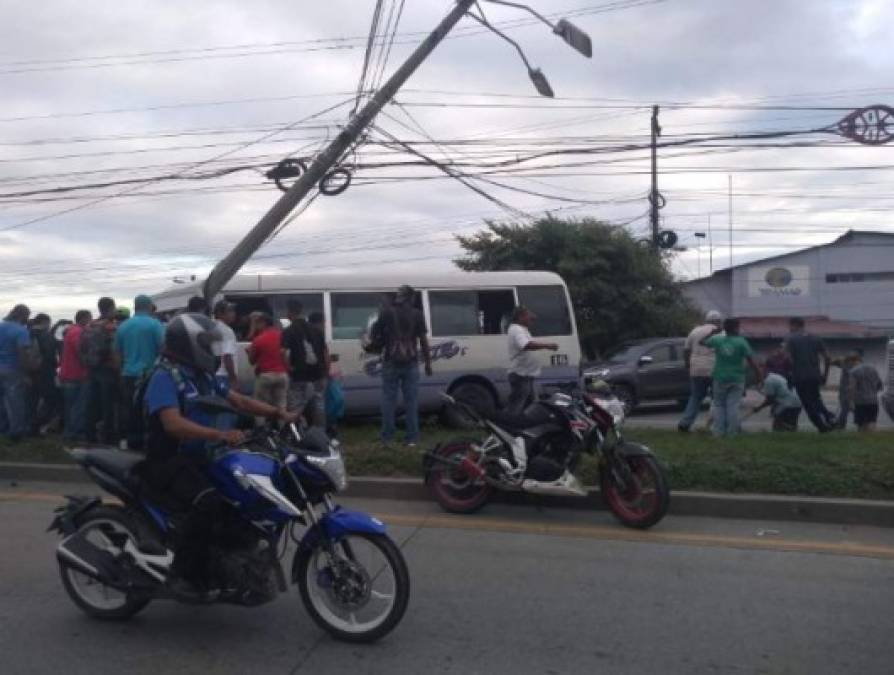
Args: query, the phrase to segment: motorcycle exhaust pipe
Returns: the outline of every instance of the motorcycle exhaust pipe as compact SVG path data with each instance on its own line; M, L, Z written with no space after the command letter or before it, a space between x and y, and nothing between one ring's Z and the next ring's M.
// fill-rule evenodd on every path
M80 572L90 577L119 590L126 590L127 584L119 581L118 567L114 558L110 553L99 548L85 538L82 533L76 533L60 542L57 548L57 560L74 568Z

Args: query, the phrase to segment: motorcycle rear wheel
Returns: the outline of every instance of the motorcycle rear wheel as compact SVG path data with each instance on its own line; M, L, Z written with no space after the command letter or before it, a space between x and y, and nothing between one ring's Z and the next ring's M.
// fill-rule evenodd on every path
M670 500L670 491L664 471L654 457L646 456L619 457L619 461L626 462L630 471L630 477L626 486L618 486L609 467L603 467L600 477L600 485L603 498L615 517L625 526L638 529L646 529L658 523L667 513Z
M492 487L482 479L471 476L460 468L435 462L429 471L426 481L437 503L446 511L452 513L469 514L479 510L488 502ZM459 461L467 457L472 458L475 454L472 449L472 441L467 440L449 441L434 451L446 460Z
M122 592L84 574L65 562L59 561L59 567L63 586L74 603L90 617L103 620L125 620L135 615L148 605L151 598L144 595ZM80 518L78 532L87 534L88 538L95 543L124 541L128 538L136 543L138 540L135 534L139 527L128 514L119 508L105 506L92 509Z

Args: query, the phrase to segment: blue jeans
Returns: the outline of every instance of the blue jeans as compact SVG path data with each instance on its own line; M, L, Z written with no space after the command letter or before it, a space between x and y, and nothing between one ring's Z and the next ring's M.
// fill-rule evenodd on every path
M86 426L85 421L88 393L88 386L86 382L64 382L62 386L64 397L64 429L63 438L67 441L75 441L84 439Z
M24 379L19 372L11 371L0 371L0 432L4 433L11 439L16 440L22 437L26 431L26 418L27 414L26 397L26 388Z
M682 429L689 429L693 424L701 408L702 403L707 396L711 387L712 381L710 377L691 377L690 382L690 396L682 417L677 426Z
M381 439L386 442L391 440L395 432L395 419L397 403L398 389L402 391L406 422L406 442L410 443L418 441L419 435L418 406L418 391L420 375L418 363L405 364L401 365L385 362L382 369L382 399L381 404L382 420Z
M739 408L745 389L744 382L720 382L716 380L713 383L713 413L714 417L713 432L714 436L733 436L739 432Z

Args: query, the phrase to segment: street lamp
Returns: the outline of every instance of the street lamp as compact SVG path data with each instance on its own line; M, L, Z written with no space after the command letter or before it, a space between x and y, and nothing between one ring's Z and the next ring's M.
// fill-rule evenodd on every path
M592 41L588 35L569 21L562 18L558 23L554 24L545 17L526 5L502 0L485 0L497 4L504 5L524 10L530 13L547 25L570 46L583 55L588 58L592 57ZM511 44L517 51L528 71L529 76L537 92L544 97L554 97L554 92L548 80L541 70L532 66L521 47L517 42L488 22L482 11L481 16L469 11L468 15Z

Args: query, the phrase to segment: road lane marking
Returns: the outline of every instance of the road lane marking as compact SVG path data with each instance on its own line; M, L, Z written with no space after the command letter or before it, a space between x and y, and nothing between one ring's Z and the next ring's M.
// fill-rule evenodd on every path
M387 524L415 527L469 530L554 536L628 542L722 548L731 548L789 552L815 553L894 560L894 547L845 541L839 542L829 542L775 538L742 537L694 533L627 530L621 526L577 525L550 524L528 521L513 521L474 516L438 516L420 517L401 514L376 514Z
M779 538L749 537L680 532L643 531L626 529L621 526L583 525L568 525L519 520L510 520L477 515L471 516L386 514L376 512L375 516L387 524L398 526L540 535L653 544L791 552L812 553L894 560L894 547L845 541L831 542ZM33 502L58 504L64 499L63 495L27 491L19 492L0 491L0 502Z

